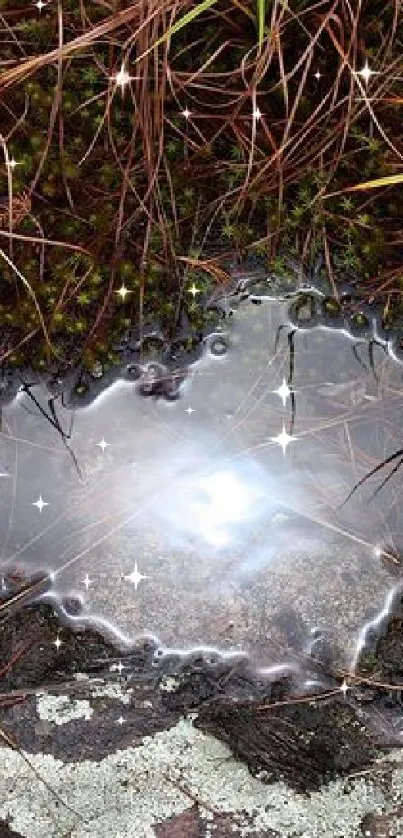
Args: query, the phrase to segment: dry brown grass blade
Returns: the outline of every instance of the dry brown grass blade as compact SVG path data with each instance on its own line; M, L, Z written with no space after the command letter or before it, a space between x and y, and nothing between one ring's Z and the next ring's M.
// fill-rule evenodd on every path
M397 105L403 104L403 97L396 96L394 97L380 97L379 101L388 103L389 104L399 104Z
M243 4L238 0L231 0L232 5L233 5L238 8L253 22L255 21L255 15L248 7Z
M228 283L230 280L230 275L216 264L209 260L204 260L188 257L181 256L183 257L177 257L177 260L185 263L195 268L206 271L209 274L220 283Z
M19 351L20 347L29 342L39 331L39 327L38 327L30 331L29 334L25 336L14 346L9 349L0 356L0 364L4 363L13 353Z
M298 705L306 703L315 703L318 701L323 701L336 696L340 696L340 688L334 689L321 693L316 693L308 695L304 695L296 698L283 700L270 703L267 703L254 707L255 712L260 712L275 709L279 707L294 705Z
M84 247L67 242L32 236L27 236L14 232L10 234L9 232L0 230L0 236L13 239L42 245L44 244L57 247L60 247L64 249L82 253L88 256L92 255L90 251Z
M18 604L19 605L32 595L39 592L46 585L49 580L48 574L45 574L36 581L32 583L28 583L22 590L12 596L4 602L0 604L0 614L3 614L7 612L14 606Z
M99 39L114 32L122 26L131 24L139 18L142 2L137 2L127 9L116 12L100 24L95 26L88 32L63 45L62 51L58 48L42 55L19 62L17 66L5 71L0 77L0 90L5 89L14 84L25 80L39 69L48 65L67 58L87 47ZM158 14L156 10L153 15Z

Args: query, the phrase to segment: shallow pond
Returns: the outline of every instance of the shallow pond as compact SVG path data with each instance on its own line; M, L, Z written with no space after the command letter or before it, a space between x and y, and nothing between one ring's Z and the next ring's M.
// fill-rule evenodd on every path
M346 500L354 485L380 461L401 446L400 418L403 365L377 345L374 350L375 373L365 358L368 340L347 334L345 329L303 325L288 342L290 303L254 291L252 298L232 300L232 312L207 339L201 357L189 366L175 393L175 381L166 398L155 382L167 372L145 357L84 407L72 409L67 399L54 399L44 382L34 385L3 407L0 443L0 517L2 569L18 566L28 574L38 569L52 572L52 592L72 623L101 622L121 645L150 634L163 649L187 650L203 647L226 653L247 653L260 669L291 660L298 662L321 634L338 647L337 661L351 664L366 627L387 607L394 580L379 558L379 546L401 543L399 471L374 495L387 472L383 469ZM294 358L290 381L290 349Z

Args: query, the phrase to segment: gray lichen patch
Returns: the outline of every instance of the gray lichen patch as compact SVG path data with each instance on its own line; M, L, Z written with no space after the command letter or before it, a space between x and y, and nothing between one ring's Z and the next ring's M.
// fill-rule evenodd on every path
M89 701L85 699L81 700L65 695L51 695L43 693L37 696L37 710L39 718L44 721L52 722L58 725L65 724L74 720L81 719L89 720L94 712L90 705Z
M181 683L181 678L179 677L170 676L166 675L161 678L159 687L162 692L175 692L179 687Z
M118 683L105 683L98 686L91 686L91 698L107 698L117 700L126 705L130 705L133 690L125 686L124 688Z
M196 800L200 801L200 816L211 823L212 813L228 815L235 826L233 835L258 837L273 829L283 838L356 838L367 811L392 813L403 797L403 772L396 760L391 762L393 800L371 774L349 780L337 780L309 796L299 795L282 782L265 785L250 775L247 769L233 758L227 746L196 729L191 721L182 719L171 729L145 738L141 745L120 750L97 763L88 761L65 764L49 755L31 756L32 765L50 782L57 793L78 813L77 818L50 794L16 752L6 749L2 751L0 778L0 817L7 818L13 827L28 838L59 838L66 833L75 838L135 836L139 838L155 838L157 825L191 808Z
M40 720L60 725L79 719L90 720L95 710L88 699L76 699L66 695L52 695L46 692L39 692L37 695L37 713ZM91 685L90 690L91 699L105 698L121 702L126 705L130 705L132 690L127 688L123 689L119 683L102 683Z

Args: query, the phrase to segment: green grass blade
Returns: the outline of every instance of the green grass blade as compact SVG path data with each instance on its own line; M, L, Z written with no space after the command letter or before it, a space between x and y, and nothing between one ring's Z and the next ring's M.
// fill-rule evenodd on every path
M180 30L217 2L217 0L202 0L202 2L188 12L179 20L172 25L157 41L152 44L152 46L139 56L134 63L136 63L146 56L148 53L167 40L174 34Z
M157 44L161 43L181 29L218 1L216 0L202 0L202 2L188 12L167 31L162 38L157 41Z
M259 50L261 47L263 42L266 11L266 0L257 0L257 10L258 32L258 40Z

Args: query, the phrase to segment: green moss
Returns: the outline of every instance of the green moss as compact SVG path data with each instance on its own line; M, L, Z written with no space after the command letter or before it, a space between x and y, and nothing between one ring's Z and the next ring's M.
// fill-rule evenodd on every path
M83 334L86 332L87 328L87 322L83 319L79 319L74 321L72 325L72 331L75 333L79 334Z
M150 220L143 304L145 315L151 313L168 325L176 311L184 273L177 256L205 257L197 246L213 218L211 234L221 233L219 242L242 258L249 250L273 258L272 268L285 286L293 287L296 279L281 262L281 252L299 258L306 242L310 240L306 263L322 251L325 228L335 275L348 269L361 278L373 278L400 257L389 241L399 239L403 206L403 193L398 190L368 194L339 194L354 182L391 173L391 150L376 131L370 134L367 115L359 115L349 128L342 155L335 170L329 137L340 128L338 106L315 131L315 163L311 163L309 143L295 154L292 148L270 168L264 168L284 130L284 91L281 84L259 87L259 106L265 118L256 125L253 158L249 159L251 130L250 99L246 96L241 109L226 103L225 115L216 105L224 79L211 76L207 85L198 87L194 121L187 122L180 110L185 104L168 91L164 104L164 140L161 159L158 132L140 123L141 101L134 104L129 91L115 95L110 103L111 140L107 124L83 164L77 165L90 147L105 110L107 98L90 99L107 90L111 56L108 43L93 41L83 55L77 54L64 63L62 92L63 144L57 130L48 138L49 120L57 83L57 63L39 68L22 83L8 88L3 133L11 136L9 150L21 164L12 172L15 195L30 185L46 148L46 160L33 195L32 216L39 222L47 238L88 248L93 254L91 273L79 284L92 263L57 246L46 248L46 279L43 287L37 281L39 248L15 242L15 259L34 288L57 335L84 335L104 299L113 263L118 279L134 292L121 304L113 294L99 329L103 335L108 324L105 354L110 350L111 335L138 322L140 267L147 226ZM241 63L246 53L252 55L256 34L253 24L233 6L220 21L203 20L203 43L194 22L178 32L170 47L174 70L190 74L207 61L209 74L223 70L230 102ZM45 53L57 45L57 12L51 3L41 13L10 20L29 55ZM373 2L363 12L367 54L379 64L393 17L384 4ZM307 77L295 116L295 137L317 107L318 82ZM31 300L13 314L14 295L2 315L9 326L18 326L20 339L38 319ZM302 28L287 12L283 48L286 68L290 56L304 49ZM65 39L71 40L83 33L79 7L74 0L64 0ZM393 110L380 100L378 116L392 142L400 129ZM184 293L182 303L194 329L200 328L206 316L196 301ZM119 254L114 252L125 169L130 159L127 175L136 192L129 187L125 193ZM324 71L330 80L341 59L329 46ZM147 110L151 121L155 103L153 69L150 63ZM51 313L68 281L71 297L64 312ZM11 37L5 46L4 61L19 61L21 56ZM39 228L27 217L20 221L19 232L37 237ZM311 25L309 0L296 0L295 13L304 10L304 22ZM110 16L110 8L99 6L91 10L91 22ZM199 274L194 282L205 292L212 286L211 277ZM153 191L148 194L148 175L158 159L159 165ZM27 97L29 107L16 131L11 114L23 114ZM388 95L400 95L397 79L389 78ZM289 96L296 102L297 79L289 77ZM7 192L7 177L0 170L0 194ZM14 293L14 277L7 276L7 292ZM391 45L390 63L399 55L396 43ZM136 141L130 149L132 125L136 124ZM140 212L139 202L146 194L146 212ZM16 8L23 12L24 0L15 0ZM225 39L226 48L210 61ZM403 278L394 280L403 295ZM337 317L337 312L328 307L327 317ZM318 197L323 186L327 198ZM145 166L145 150L151 157Z
M354 314L351 319L353 325L359 328L367 328L369 325L369 319L366 314L362 312L357 312L359 313Z
M55 325L60 327L60 326L65 324L67 321L66 315L61 311L56 311L53 315L53 321Z
M92 301L90 292L81 292L77 297L77 303L82 306L86 306L90 305Z

